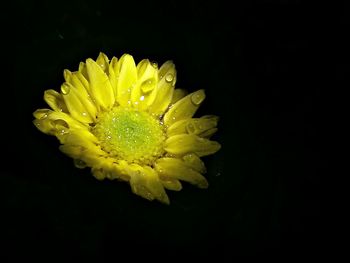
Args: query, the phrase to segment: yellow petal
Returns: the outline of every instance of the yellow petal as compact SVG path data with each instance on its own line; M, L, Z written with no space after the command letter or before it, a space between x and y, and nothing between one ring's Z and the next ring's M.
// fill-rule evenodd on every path
M86 82L84 85L84 80L85 78L78 72L71 73L68 69L64 71L65 78L67 83L69 83L74 87L76 96L78 97L86 109L86 111L94 121L95 121L97 113L97 109L88 92L90 88L86 86Z
M80 130L78 131L71 131L63 136L61 142L64 144L60 146L60 150L69 156L75 159L84 161L88 166L93 167L101 167L101 163L107 162L105 158L106 154L98 145L98 142L95 136L87 130Z
M134 193L141 196L145 199L152 200L156 199L166 204L169 204L169 200L166 194L163 186L159 178L157 173L150 167L142 167L136 164L131 164L127 169L130 176L130 185L133 192Z
M209 155L214 153L218 151L221 147L219 143L214 141L211 141L207 139L201 138L195 135L183 134L175 135L171 137L166 140L164 149L168 152L172 154L179 155L183 155L189 153L194 153L201 157L202 156Z
M100 52L98 58L97 56L96 62L107 75L108 75L109 64L109 60L107 56L107 55L102 52Z
M119 74L119 66L118 59L115 57L113 57L109 65L109 71L108 69L109 75L109 79L113 90L114 96L116 99L117 97L117 85Z
M103 180L103 179L107 178L111 180L115 180L116 179L122 181L129 181L130 177L124 172L122 167L119 163L115 163L113 159L109 158L103 158L99 157L95 156L97 157L88 165L93 168L91 170L94 177L99 180ZM84 160L83 163L85 164Z
M81 83L84 87L88 93L89 95L90 93L90 85L88 81L81 72L76 71L78 72L74 72L74 73L80 81Z
M161 176L166 176L188 182L197 186L200 188L206 188L208 187L208 183L205 177L204 177L198 172L192 169L185 164L182 160L175 158L169 158L168 157L164 158L158 159L155 165L156 170L160 175Z
M164 116L164 121L165 125L169 126L173 123L180 120L184 119L191 118L197 110L202 102L205 98L205 94L204 90L199 90L190 94L189 94L174 104L170 109Z
M120 59L118 63L119 65L120 63L119 70L119 74L117 86L117 102L122 106L128 106L130 103L130 95L133 88L137 81L137 71L136 66L134 60L132 56L127 54L124 54Z
M155 89L157 85L158 79L158 73L157 69L153 66L148 59L144 59L137 65L138 79L137 83L133 89L131 93L130 99L133 107L137 108L141 110L145 110L149 104L151 104L154 100L156 96L151 91Z
M50 89L51 90L46 90L44 93L44 99L49 106L55 111L59 111L68 112L68 111L62 96L61 94L54 90Z
M169 137L180 134L184 134L188 132L187 131L186 128L191 119L183 119L185 120L180 120L175 122L168 127L167 132L167 136Z
M186 90L182 89L175 89L173 95L171 103L172 104L176 103L178 101L187 95L189 93Z
M204 173L206 173L206 168L204 162L195 154L191 153L191 154L184 155L182 159L183 159L185 165L203 174Z
M176 191L180 191L182 188L181 182L179 180L166 176L160 176L160 179L164 187L169 190Z
M210 129L212 133L213 131L213 127L214 129L217 125L219 119L217 116L211 115L205 115L207 116L203 116L200 118L195 118L189 119L189 120L185 128L188 134L192 134L197 135L201 137L206 137L202 135L209 134L207 133Z
M68 125L69 127L69 129L87 129L87 128L86 124L84 124L76 120L67 114L62 112L58 112L52 111L54 112L50 112L47 118L48 121L52 121L52 122L56 121L61 120L65 121Z
M33 114L36 119L33 122L36 127L41 131L47 134L56 135L61 141L60 136L65 134L71 130L83 130L88 128L85 125L72 118L68 114L61 112L52 111L48 109L38 109Z
M79 71L86 80L88 80L89 79L86 65L84 62L80 62L78 70L78 73Z
M209 138L219 130L217 128L213 128L208 130L200 134L200 137L207 138Z
M156 97L149 109L150 112L156 115L162 115L166 111L170 104L172 100L174 88L176 81L176 72L175 65L170 61L166 61L161 67L159 71L159 78L158 85L156 88Z
M105 73L97 63L91 59L87 59L86 63L90 84L90 93L97 104L104 109L110 109L114 104L115 100L113 90L108 77Z
M88 113L88 112L82 101L79 97L78 92L78 90L69 83L65 82L66 83L62 84L61 89L65 103L67 106L68 110L72 116L74 118L79 121L83 123L91 123L94 121Z

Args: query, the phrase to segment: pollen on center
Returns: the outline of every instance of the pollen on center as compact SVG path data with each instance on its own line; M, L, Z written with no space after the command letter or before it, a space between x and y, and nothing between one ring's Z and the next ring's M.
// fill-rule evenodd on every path
M91 130L100 141L102 149L117 159L122 159L132 163L138 163L147 165L151 165L153 161L160 157L164 153L163 146L165 135L164 128L161 122L146 112L136 110L136 109L117 107L99 116L97 123Z

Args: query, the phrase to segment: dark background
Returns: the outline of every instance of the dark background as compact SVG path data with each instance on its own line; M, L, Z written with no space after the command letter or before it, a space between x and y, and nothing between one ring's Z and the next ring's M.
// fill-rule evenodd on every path
M186 258L185 253L204 258L213 255L220 261L233 261L239 256L274 255L282 259L300 255L322 255L321 242L323 234L320 221L319 173L328 163L319 161L321 157L317 125L321 118L317 109L323 90L313 81L318 78L322 58L314 41L327 28L318 7L303 1L235 1L231 3L188 1L184 4L177 1L68 1L23 1L13 1L9 13L2 17L4 43L9 44L5 53L8 84L2 106L6 105L3 151L5 155L1 178L1 190L4 194L2 236L6 241L5 249L11 257L53 256L59 258L77 258L103 259L111 256L117 260L123 255L129 255L131 261L137 255L149 259ZM144 200L132 194L127 184L107 181L99 182L92 177L88 169L82 170L74 168L72 161L58 150L58 141L37 131L32 124L32 111L46 106L42 98L44 90L52 88L58 90L63 80L63 69L77 70L79 62L89 57L96 58L101 50L111 57L131 53L137 62L145 57L162 63L169 59L175 62L178 73L177 86L192 91L202 88L206 90L207 98L197 115L215 114L220 116L219 131L215 137L222 145L222 149L215 155L204 158L208 168L207 178L210 184L209 190L200 190L185 183L182 192L168 192L171 202L170 206Z

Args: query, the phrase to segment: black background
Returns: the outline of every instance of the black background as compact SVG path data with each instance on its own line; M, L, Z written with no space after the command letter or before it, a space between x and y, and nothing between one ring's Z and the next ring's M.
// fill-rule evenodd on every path
M9 14L2 17L6 29L3 33L4 42L9 44L5 53L9 80L5 102L6 107L3 149L6 155L2 169L1 190L5 197L3 208L5 221L2 236L6 241L5 248L12 259L18 256L31 257L106 259L111 256L117 260L128 254L131 260L137 256L149 259L195 256L202 257L213 255L218 260L233 261L239 256L274 255L283 259L298 255L321 255L322 232L320 223L319 172L327 164L318 162L321 157L317 127L321 117L316 110L323 90L313 81L318 78L322 58L314 41L326 27L318 7L302 1L235 1L231 3L188 1L184 4L177 1L78 1L15 1ZM58 141L37 131L32 124L32 111L46 106L42 98L45 89L58 89L63 80L63 69L77 70L79 62L89 57L96 58L101 50L110 57L130 53L137 62L145 57L162 63L169 59L175 62L178 73L177 87L194 91L202 87L206 90L207 98L197 115L215 114L220 116L219 131L215 137L223 146L217 154L205 158L208 169L207 178L210 184L209 190L200 190L185 183L182 192L169 192L171 206L146 201L132 194L127 184L107 181L97 182L87 169L81 170L74 168L72 161L58 150Z

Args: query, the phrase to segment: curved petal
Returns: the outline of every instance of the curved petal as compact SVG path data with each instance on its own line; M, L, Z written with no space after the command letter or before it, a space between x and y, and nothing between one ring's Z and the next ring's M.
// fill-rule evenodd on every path
M173 178L166 176L162 175L164 176L159 176L161 181L161 182L166 189L174 191L180 191L182 189L182 185L180 181L174 178Z
M86 63L87 71L89 77L90 87L90 93L97 104L104 109L110 109L114 104L115 100L113 90L108 77L102 69L96 62L91 59L87 59Z
M157 87L158 79L158 73L157 69L153 66L148 59L144 59L137 65L138 79L137 83L131 92L131 96L130 99L133 106L141 110L145 110L148 105L152 103L156 97L154 92L151 92Z
M89 78L87 70L87 67L85 63L84 62L80 62L79 65L78 72L81 73L81 74L87 81Z
M52 89L51 89L44 91L44 99L49 106L55 111L66 112L68 112L68 110L63 99L62 95L56 91Z
M191 154L193 153L183 156L183 158L184 164L189 167L200 173L206 173L206 168L204 162L195 154Z
M66 82L71 84L76 90L76 94L79 98L81 102L85 107L87 112L94 121L96 118L97 113L97 109L95 104L92 100L89 94L89 85L87 81L82 75L80 72L73 72L73 73L68 70L65 70L64 73Z
M68 114L62 112L58 112L47 109L38 109L33 114L36 119L33 122L38 129L44 133L52 135L56 135L60 140L61 136L71 130L82 130L87 129L87 126L69 116Z
M175 135L169 138L165 141L165 145L164 149L168 152L172 154L179 155L183 155L189 153L196 153L199 157L209 155L214 153L218 151L222 146L217 142L208 140L208 139L201 138L195 135L183 134L179 135Z
M102 52L100 52L98 58L97 56L96 62L107 75L108 75L109 65L109 60L107 56L107 55Z
M137 71L136 66L134 60L132 56L128 54L124 54L120 59L118 63L119 65L119 70L117 88L117 102L122 106L128 106L130 103L130 96L131 92L135 85L137 81Z
M92 172L95 178L99 180L102 180L106 178L112 180L128 181L131 179L130 178L125 172L122 165L118 163L114 162L114 160L110 158L103 158L99 157L93 162L96 162L92 165Z
M174 123L167 129L167 133L168 137L170 137L174 135L187 133L197 135L201 137L207 137L205 136L209 134L212 135L217 129L213 130L217 125L219 119L217 116L211 115L205 115L207 116L203 116L200 118L194 118L182 120L178 121Z
M119 66L118 59L115 57L113 57L110 62L108 71L109 75L109 79L112 87L115 99L117 98L117 86L119 74Z
M189 93L186 90L182 89L175 89L173 95L171 103L172 104L176 103L178 101L187 95Z
M149 110L152 113L156 115L163 115L171 103L174 91L174 87L176 82L176 71L175 66L172 61L168 61L163 64L159 70L159 80L158 85L156 89L156 97L153 103L150 105Z
M150 167L146 166L147 167L142 167L136 164L131 164L128 168L128 173L130 176L130 185L133 192L134 193L143 197L149 200L152 200L156 199L166 204L169 204L169 199L159 178L157 173Z
M84 99L80 99L79 95L79 91L73 86L69 83L65 82L61 87L61 90L63 98L68 109L73 118L83 123L91 123L95 120L88 114L88 111L84 104L81 102L85 100Z
M190 94L189 94L174 104L170 109L164 116L164 124L168 126L169 126L175 122L183 119L190 118L192 117L199 107L205 98L205 94L204 90L199 90Z
M161 176L163 175L168 177L177 179L188 182L197 186L200 188L206 188L208 187L208 183L205 177L203 176L198 172L192 169L185 164L182 160L175 158L170 158L166 157L158 160L157 161L155 165L156 170Z

